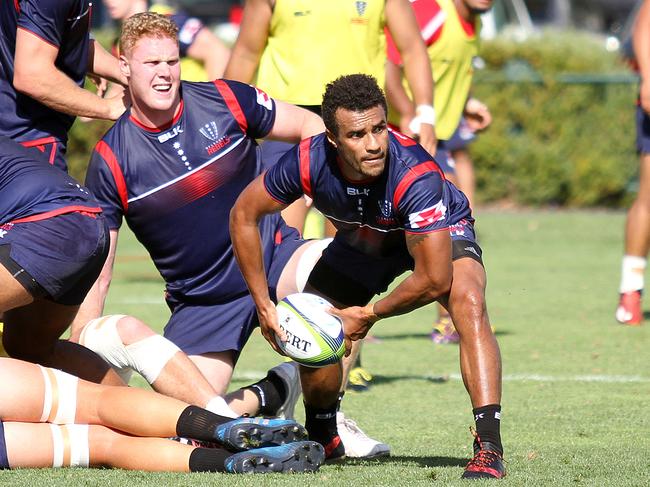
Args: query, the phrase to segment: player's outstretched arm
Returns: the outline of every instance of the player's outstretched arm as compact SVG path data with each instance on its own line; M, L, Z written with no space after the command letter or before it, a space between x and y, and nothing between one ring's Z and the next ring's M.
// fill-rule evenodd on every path
M233 47L230 59L224 73L224 78L231 79L247 83L251 83L259 64L260 59L267 42L271 19L273 11L270 0L246 0L244 7L242 20L238 37Z
M100 119L115 120L124 112L125 108L122 98L103 99L91 92L80 87L70 78L56 67L55 62L59 51L57 47L50 44L29 31L19 28L17 31L13 83L16 90L35 99L41 103L57 111L71 115Z
M398 315L406 313L430 303L449 292L452 279L451 239L447 229L425 234L405 233L406 241L408 250L414 260L414 271L406 278L390 293L385 297L372 305L374 313L381 318Z
M403 61L404 73L413 94L413 101L416 107L433 107L433 98L434 82L429 58L413 11L408 0L386 0L386 17L387 25ZM420 124L419 131L420 144L431 154L435 154L437 142L433 122Z
M303 139L325 132L325 127L321 117L310 111L285 102L275 100L276 108L276 112L275 123L267 138L289 142L296 143Z
M259 220L265 215L279 212L287 206L272 199L266 191L263 181L264 175L261 175L248 185L238 198L230 214L230 231L233 248L237 262L255 303L260 321L261 332L276 352L281 353L275 341L275 334L286 342L286 335L279 326L275 306L269 295L267 278L263 261L263 249L258 227Z

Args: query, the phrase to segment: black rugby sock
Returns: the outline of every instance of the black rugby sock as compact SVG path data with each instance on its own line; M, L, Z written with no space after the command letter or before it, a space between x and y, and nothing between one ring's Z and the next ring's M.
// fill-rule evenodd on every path
M196 448L191 452L189 460L189 468L190 472L221 472L225 471L225 462L228 457L232 456L233 453L223 449L217 448Z
M215 441L215 431L217 426L234 420L231 418L221 416L196 406L190 405L182 412L178 419L176 427L176 434L181 437L205 441Z
M503 449L501 441L500 432L501 405L497 404L492 404L473 409L476 427L476 431L481 442L489 442L497 449L500 454L503 454Z
M258 398L260 405L257 415L268 416L275 416L278 410L282 405L286 399L287 393L286 387L283 380L274 371L269 371L266 377L259 381L243 388L251 390Z

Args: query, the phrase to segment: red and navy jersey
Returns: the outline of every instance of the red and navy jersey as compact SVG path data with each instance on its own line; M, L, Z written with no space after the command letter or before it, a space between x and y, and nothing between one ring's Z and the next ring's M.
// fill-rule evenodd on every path
M101 211L97 203L87 190L63 171L34 159L32 151L6 137L0 136L0 225L25 221L33 221L75 211L97 213ZM2 242L2 231L0 227L0 245Z
M178 300L197 303L217 302L247 293L247 289L233 255L229 232L229 212L240 193L261 171L256 138L267 136L275 121L275 102L264 93L248 85L228 80L217 80L213 82L181 82L182 105L179 112L168 126L156 128L145 127L126 112L96 146L87 172L86 183L100 203L110 229L120 228L123 216L138 239L147 249L167 285L168 292ZM266 218L260 228L266 248L265 257L269 266L277 229L282 229L280 217Z
M426 233L444 230L464 219L473 221L467 198L452 184L446 180L440 168L423 148L413 140L396 132L389 132L389 148L385 169L381 176L363 181L349 181L342 175L336 150L327 140L325 134L306 139L292 149L274 166L265 175L264 181L267 192L277 201L288 204L305 194L313 198L314 206L326 216L337 228L336 239L368 255L380 258L406 251L404 233Z
M58 49L58 55L55 61L55 66L82 87L88 64L89 40L89 33L91 18L91 3L87 0L8 0L0 3L0 24L2 28L0 39L0 105L2 112L0 119L0 134L22 142L32 141L53 142L52 137L65 145L68 131L74 121L74 117L53 110L30 97L16 92L13 87L15 42L17 29L25 29Z

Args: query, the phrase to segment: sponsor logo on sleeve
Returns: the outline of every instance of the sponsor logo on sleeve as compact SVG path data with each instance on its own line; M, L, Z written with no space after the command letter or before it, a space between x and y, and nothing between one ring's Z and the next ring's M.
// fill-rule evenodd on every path
M409 223L411 228L416 229L422 228L437 222L445 220L447 209L441 200L433 206L417 212L409 214Z
M273 107L271 99L265 92L257 88L255 88L256 94L256 100L258 104L264 107L268 110L272 110Z

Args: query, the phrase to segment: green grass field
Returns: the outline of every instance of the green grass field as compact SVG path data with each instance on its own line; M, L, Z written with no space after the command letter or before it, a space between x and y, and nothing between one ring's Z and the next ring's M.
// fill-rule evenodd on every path
M512 212L480 211L477 226L488 273L488 307L503 352L504 384L502 431L508 469L503 485L537 485L650 486L650 321L640 328L618 326L612 318L617 298L624 214L608 212ZM105 470L26 470L0 473L0 482L15 485L157 485L296 486L300 485L353 486L468 485L459 479L472 447L469 426L473 424L469 401L459 376L457 346L433 346L428 337L435 310L430 306L407 315L379 322L372 331L382 342L366 345L362 361L376 375L373 387L366 393L347 393L343 410L371 435L392 445L392 457L382 460L327 465L314 475L237 476L216 474L154 474ZM160 329L169 315L162 300L163 284L136 241L124 231L107 311L134 314ZM246 384L277 362L278 358L256 332L237 367L233 388Z

